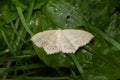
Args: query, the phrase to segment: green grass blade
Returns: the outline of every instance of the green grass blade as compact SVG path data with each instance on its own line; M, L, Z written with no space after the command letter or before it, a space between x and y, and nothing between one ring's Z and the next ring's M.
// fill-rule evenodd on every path
M30 19L31 21L31 17L34 7L34 0L32 0L32 1L28 10L27 19L26 19L29 24Z
M6 35L2 28L0 28L0 30L4 40L12 54L15 56L14 52L9 42L9 40L8 40Z
M16 6L19 16L24 27L27 32L32 36L32 33L27 23L26 22L26 21L23 15L22 10L21 8Z
M117 48L120 52L120 43L119 43L112 38L108 35L103 32L99 29L95 27L92 27L94 26L88 23L86 23L87 26L86 27L90 29L92 31L99 35L109 42L115 47L116 47L116 50Z
M76 14L78 12L80 16L81 15L82 16L77 19L81 18L80 19L82 20L78 20L74 18L76 22L80 23L79 22L79 21L83 21L82 22L85 26L86 27L91 31L92 31L99 35L109 42L117 49L120 51L120 43L119 43L112 38L108 35L103 32L99 29L95 27L93 26L95 25L93 25L87 21L84 17L81 12L80 12L76 10L75 9Z
M79 63L77 59L73 53L70 54L70 55L74 62L77 68L83 79L84 80L88 80L86 75L83 69L82 68L82 67Z

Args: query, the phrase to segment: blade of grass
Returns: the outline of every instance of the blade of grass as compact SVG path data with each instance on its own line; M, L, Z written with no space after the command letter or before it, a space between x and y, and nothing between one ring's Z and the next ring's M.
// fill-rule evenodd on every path
M32 1L28 10L27 19L26 19L29 24L31 18L32 12L34 8L34 0L32 0Z
M10 24L14 32L18 37L19 35L13 23L14 22L10 22Z
M76 22L80 23L81 20L82 24L86 25L84 26L86 27L91 31L92 31L99 35L109 42L117 49L120 51L120 43L119 43L113 39L108 35L103 32L99 29L95 27L93 26L95 25L90 24L84 17L81 12L77 11L79 10L74 10L73 16L74 15L80 15L82 16L78 16L77 20L74 16L73 18Z
M16 45L17 43L17 45L20 44L20 41L25 42L24 38L22 37L21 36L19 32L16 30L18 29L20 20L17 18L14 25L13 22L11 22L12 24L11 25L13 29L14 31L15 29L14 33L15 32L18 38ZM23 31L22 29L21 31Z
M83 79L84 80L88 80L86 75L83 69L82 68L82 67L79 63L76 57L72 52L70 55L74 62L77 68Z
M27 24L28 23L30 22L31 17L34 6L34 0L32 0L32 1L29 7L26 19L26 21L25 23L25 19L22 13L22 9L18 7L17 6L17 10L18 10L21 21L23 24L26 30L25 32L24 30L20 30L22 31L21 34L21 38L24 39L26 34L26 31L31 35L32 37L32 31L31 33L30 29ZM19 49L21 49L23 44L20 43L19 46L20 46Z
M72 77L76 80L78 79L76 74L74 70L70 69L70 71L72 75L71 77ZM80 80L81 80L81 79L80 78Z
M28 20L26 20L28 24L30 22L32 13L34 8L34 0L32 0L30 6L28 10L27 18L26 19Z
M40 9L41 7L47 3L47 1L43 2L42 2L36 5L35 4L34 11L36 9Z
M26 21L23 15L22 10L20 7L16 6L20 19L26 31L32 36L32 33L27 23L26 22Z
M94 26L89 23L86 23L87 26L86 27L90 29L92 31L99 35L109 42L117 49L120 51L120 43L119 43L109 36L103 32L99 29L95 27L92 27Z
M3 29L2 28L1 26L0 30L4 40L12 54L12 55L16 56L10 44L9 45L9 40L8 40L6 35Z

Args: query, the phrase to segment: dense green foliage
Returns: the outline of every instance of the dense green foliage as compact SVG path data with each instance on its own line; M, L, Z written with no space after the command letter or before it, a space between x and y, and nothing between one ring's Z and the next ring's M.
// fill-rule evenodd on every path
M5 80L81 80L85 79L92 80L115 80L120 79L120 0L1 0L0 3L0 79ZM47 55L43 49L37 47L31 42L30 38L36 33L42 31L53 29L69 29L67 28L78 29L83 29L88 31L94 35L94 39L86 46L81 48L73 55L66 54L60 53L53 55ZM85 74L84 75L80 70L82 66L83 71L84 70ZM86 78L82 78L86 75Z

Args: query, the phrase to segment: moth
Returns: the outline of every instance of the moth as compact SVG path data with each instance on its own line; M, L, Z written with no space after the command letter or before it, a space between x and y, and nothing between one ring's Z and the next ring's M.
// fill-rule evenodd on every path
M34 35L31 39L35 45L39 47L40 48L44 48L44 50L45 50L47 54L54 54L59 52L68 53L74 53L79 49L77 48L82 47L84 46L90 42L94 36L90 33L86 31L82 30L70 29L66 29L64 30L49 30L41 32L38 33Z

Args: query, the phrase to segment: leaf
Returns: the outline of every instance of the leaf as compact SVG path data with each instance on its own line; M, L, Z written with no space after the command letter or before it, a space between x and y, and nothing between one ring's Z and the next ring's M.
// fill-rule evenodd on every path
M67 29L71 28L75 28L84 24L81 22L80 21L82 20L79 19L79 22L81 23L76 22L74 18L78 18L79 14L78 16L78 13L75 13L76 15L73 14L76 9L74 8L76 7L71 4L63 1L62 3L62 1L58 1L55 3L51 1L46 5L45 11L44 11L46 16L55 24L57 28L62 28L63 29L67 28Z
M47 65L55 68L58 67L69 67L71 63L71 59L68 57L66 56L68 55L61 54L47 55L44 51L44 50L39 48L35 46L34 45L35 51L36 49L37 54L40 58L40 59L46 63Z

